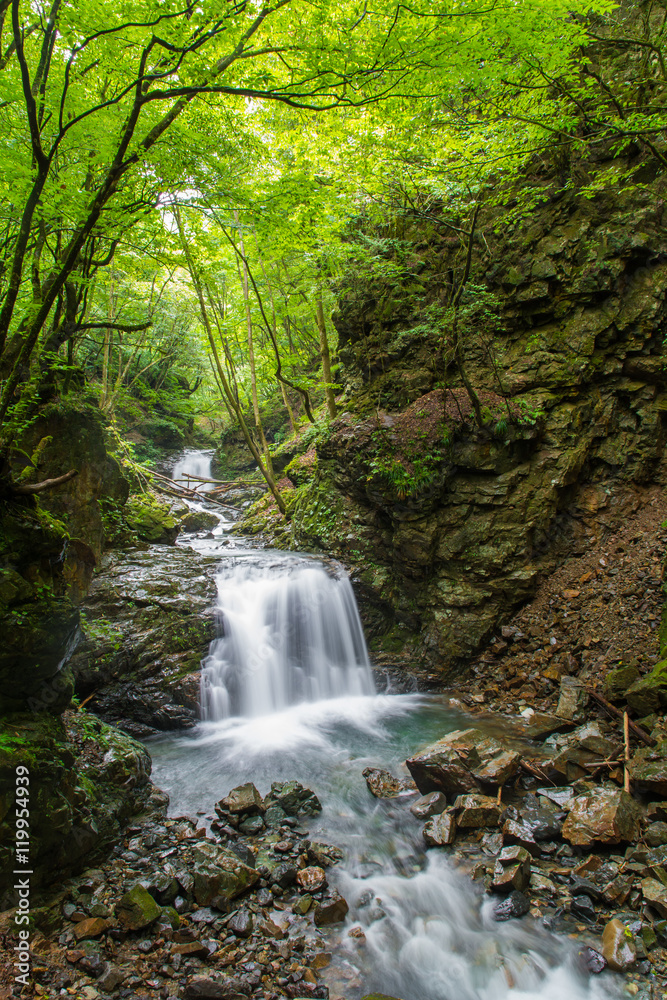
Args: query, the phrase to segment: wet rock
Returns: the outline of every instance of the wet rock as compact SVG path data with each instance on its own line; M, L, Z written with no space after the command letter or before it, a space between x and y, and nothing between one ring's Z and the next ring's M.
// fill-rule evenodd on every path
M613 919L605 925L602 937L602 954L610 968L619 972L624 971L635 963L637 956L633 933L618 919Z
M494 919L498 921L503 921L514 918L518 918L528 913L530 906L530 902L527 896L521 892L514 890L503 900L495 903L493 911Z
M301 889L309 893L316 892L323 888L327 885L327 880L325 872L321 867L316 866L312 866L299 870L296 876L297 883Z
M327 987L321 984L316 985L305 981L296 983L285 985L285 993L291 998L314 998L314 1000L328 1000L329 995L329 991Z
M456 820L458 828L473 828L473 829L498 825L500 814L500 808L496 799L480 794L459 795L453 805L457 815Z
M556 715L568 720L579 721L584 719L589 697L582 682L578 678L567 676L561 677L559 702L556 711Z
M656 879L650 878L644 878L641 882L641 887L644 901L656 910L663 918L667 918L667 889L661 882Z
M633 783L660 796L667 796L667 760L665 753L667 746L662 744L655 748L643 747L635 751L629 764L629 769Z
M493 787L501 787L515 775L519 767L521 756L518 752L504 747L493 738L489 737L476 744L476 749L480 759L480 764L471 769L474 776L482 785L489 785Z
M377 798L389 798L398 796L404 789L404 782L396 778L389 771L371 767L367 767L361 772L366 781L367 786L372 795Z
M235 843L229 846L229 850L234 854L245 864L249 867L255 868L255 856L248 846L242 843Z
M307 842L306 851L306 855L309 862L324 868L332 866L338 863L343 859L344 855L343 851L339 848L335 846L316 841Z
M607 963L604 957L596 950L585 945L578 953L579 963L585 972L592 974L599 974L606 968Z
M96 984L103 992L110 993L123 983L127 976L125 971L110 963L105 963L105 967L98 978Z
M204 959L208 958L209 952L208 947L201 941L196 940L188 942L173 944L171 950L172 954L177 954L187 958L195 958Z
M477 729L452 732L412 758L406 760L406 764L420 792L424 794L437 791L452 795L477 790L479 786L468 765L475 766L482 764L472 742L479 735Z
M428 846L445 846L453 843L456 836L456 817L454 811L450 809L440 814L433 816L425 825L423 829L423 836L425 841Z
M570 810L576 796L576 792L571 786L554 787L542 787L537 789L538 795L548 800L564 810Z
M626 694L628 690L639 678L639 670L634 666L628 665L624 665L609 672L605 679L603 688L605 696L609 701L613 702L625 700Z
M642 717L658 712L667 705L667 660L663 660L656 664L651 672L633 683L626 693L627 702L631 709Z
M432 792L419 798L409 809L417 819L427 819L443 812L447 805L447 800L444 794L440 792Z
M219 804L223 810L233 814L239 814L256 815L264 812L264 802L259 792L253 783L249 782L231 789L228 795L221 800Z
M279 886L282 888L287 888L296 882L298 871L295 864L288 862L282 862L274 867L271 873L270 880L271 885Z
M124 512L125 519L128 525L142 540L155 544L173 545L180 530L180 525L171 512L170 503L162 502L148 494L138 494L130 497L125 505Z
M309 910L313 902L313 898L309 894L305 894L297 899L292 905L292 912L301 915L305 915Z
M272 805L265 809L264 820L266 826L270 829L276 829L280 827L287 817L287 813L278 805Z
M658 821L648 825L644 833L644 841L651 847L655 847L667 845L667 823Z
M259 875L255 870L246 865L233 853L206 842L201 842L193 852L194 868L194 893L197 903L201 906L207 906L219 899L228 901L241 893L258 881Z
M214 980L204 977L197 977L190 980L185 987L183 994L185 1000L235 1000L246 997L250 992L250 987L237 978L230 978L223 980Z
M478 790L481 785L502 786L518 771L520 756L517 752L504 747L496 740L474 729L452 732L406 762L419 790L423 793L438 791L448 794L457 794Z
M573 726L573 722L564 719L557 716L543 713L535 713L531 718L529 724L524 727L525 735L530 739L537 741L541 741L553 733L565 731Z
M252 934L254 925L253 916L247 909L241 908L229 921L227 925L230 931L240 938L247 938Z
M527 888L530 882L531 870L531 856L528 851L519 846L504 847L498 857L494 870L491 891L503 894L516 890L522 892Z
M161 914L161 908L145 888L141 885L137 885L120 899L116 907L116 914L123 928L130 930L138 930L148 926L156 920Z
M583 846L589 846L595 843L615 844L625 841L632 841L637 839L639 831L640 808L625 790L601 787L576 797L563 826L562 836L571 843Z
M250 816L243 820L239 825L239 831L249 836L256 836L263 830L265 825L262 817L257 815L258 816Z
M320 901L316 905L314 913L314 920L315 926L320 927L342 921L345 917L349 909L347 901L335 890L330 890L328 894Z
M573 897L571 905L571 911L578 916L595 923L597 916L594 904L590 896L582 893Z
M198 510L190 510L179 522L181 530L185 533L193 533L216 527L219 522L219 518L214 514L206 511Z
M283 929L271 919L266 919L259 923L258 928L259 933L266 937L276 940L281 940L285 937L285 933Z
M312 790L306 788L297 781L278 783L272 783L269 797L266 805L277 803L288 816L307 815L314 815L321 812L322 807L320 801Z
M502 830L505 840L509 843L524 846L534 857L541 853L540 843L559 837L562 827L562 814L547 805L541 806L533 796L528 796L519 808L512 806L508 807L502 814Z
M97 918L87 918L78 922L75 926L73 932L77 941L99 937L109 929L113 925L113 921L107 919L95 917Z

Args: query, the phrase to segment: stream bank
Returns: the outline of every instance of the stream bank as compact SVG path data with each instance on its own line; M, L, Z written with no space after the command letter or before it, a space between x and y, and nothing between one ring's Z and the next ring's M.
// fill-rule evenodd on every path
M521 722L487 714L472 693L473 716L439 695L352 694L266 708L265 691L252 685L244 716L230 715L226 700L215 700L222 718L174 731L168 712L155 714L163 733L148 737L154 780L171 797L170 815L133 823L111 855L64 885L41 913L34 943L36 980L46 997L71 989L90 1000L104 996L181 997L328 997L356 1000L373 989L409 1000L512 998L607 1000L625 993L647 999L664 988L666 958L660 880L666 858L659 834L665 824L660 797L635 776L638 796L649 808L626 804L612 769L589 767L601 758L618 759L618 730L586 709L584 719L539 715L542 741ZM201 551L169 545L129 552L109 564L110 594L138 615L147 615L147 668L161 632L159 622L189 613L204 620L216 563L227 553L216 587L225 624L222 641L243 654L236 665L267 658L279 676L293 670L336 669L338 645L324 639L332 620L338 635L349 626L335 613L335 573L293 555L243 550L223 532L194 540ZM297 647L283 660L278 652L299 634L289 622L315 622L323 645L311 667ZM570 834L567 817L580 812L590 827L590 788L612 804L588 842ZM620 920L624 977L603 970L603 929ZM187 596L174 592L172 567L191 561ZM235 673L213 671L211 679L231 692L236 687ZM230 661L230 648L214 649L205 670ZM142 697L167 670L148 670L141 679ZM291 784L295 780L315 792L323 811ZM333 585L320 600L313 571ZM282 594L290 614L281 620L273 599ZM126 682L101 674L101 686ZM138 635L135 674L143 669ZM299 613L303 601L316 616ZM312 805L299 815L299 802Z

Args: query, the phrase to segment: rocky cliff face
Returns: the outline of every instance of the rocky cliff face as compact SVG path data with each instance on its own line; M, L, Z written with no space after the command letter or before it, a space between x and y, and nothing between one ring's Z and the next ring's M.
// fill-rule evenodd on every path
M458 321L466 375L479 397L483 426L478 425L453 352L451 298L463 270L465 247L453 234L444 211L410 219L399 239L385 239L379 256L392 263L395 275L390 281L371 266L344 282L336 317L346 390L342 412L320 444L309 483L296 479L291 544L325 550L352 566L372 646L378 651L411 653L416 660L436 665L440 677L465 660L534 590L539 579L566 554L583 548L619 519L633 485L662 479L667 375L662 354L667 324L667 242L663 227L665 182L649 164L608 159L587 164L592 189L584 196L554 172L537 174L530 180L541 196L531 210L483 209L478 220L470 278L461 299Z

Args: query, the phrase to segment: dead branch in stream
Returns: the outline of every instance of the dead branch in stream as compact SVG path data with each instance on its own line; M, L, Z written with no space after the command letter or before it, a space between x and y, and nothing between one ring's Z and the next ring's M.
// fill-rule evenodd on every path
M598 704L610 714L622 721L624 720L624 712L618 709L614 706L597 691L587 687L586 691ZM633 721L628 719L628 727L635 735L640 740L650 747L655 746L657 741L638 726Z
M191 500L200 501L204 499L213 504L240 513L241 509L220 500L216 497L211 496L211 492L201 493L196 489L191 489L167 477L152 470L145 470L153 480L151 484L153 490L169 495ZM202 480L202 482L207 482L207 480Z

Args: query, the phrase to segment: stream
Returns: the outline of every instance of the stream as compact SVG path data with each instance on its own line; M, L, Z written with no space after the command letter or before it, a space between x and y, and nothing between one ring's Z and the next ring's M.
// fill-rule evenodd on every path
M492 898L460 872L442 849L425 852L420 823L408 810L415 793L379 801L370 795L361 771L368 766L387 768L402 777L407 774L403 761L421 747L471 722L439 696L377 692L351 587L342 567L311 556L256 549L227 533L231 523L223 519L214 531L183 543L222 558L217 579L219 634L202 666L202 719L194 730L161 735L147 741L153 761L153 781L170 794L170 812L214 819L213 805L235 786L251 780L265 796L272 782L295 779L317 792L324 811L309 822L309 836L344 848L345 860L327 873L351 907L345 923L322 929L323 945L333 958L321 978L332 996L354 1000L375 991L407 1000L605 1000L620 996L618 979L609 973L590 977L578 960L576 942L549 932L539 919L494 921ZM172 478L210 475L210 453L188 452L175 466ZM347 933L353 927L363 928L365 943Z

